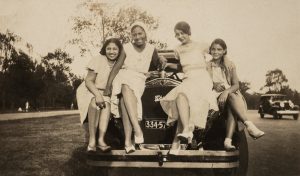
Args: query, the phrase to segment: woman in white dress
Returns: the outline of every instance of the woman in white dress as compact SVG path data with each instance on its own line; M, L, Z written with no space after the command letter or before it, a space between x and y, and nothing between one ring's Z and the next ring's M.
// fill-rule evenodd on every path
M142 120L142 110L141 97L144 91L145 87L145 83L150 65L152 61L154 65L158 65L159 61L159 58L155 47L147 43L147 39L146 28L144 24L139 22L135 22L131 27L131 34L132 42L124 45L124 51L126 56L120 58L114 67L109 78L106 91L106 95L112 94L112 101L114 101L116 96L120 93L122 94L122 98L120 100L122 119L124 127L125 135L125 149L126 153L130 153L135 151L135 146L132 144L139 144L144 143L144 139L142 130L139 124L139 121ZM131 138L132 132L134 132L134 143ZM116 110L112 110L113 113L117 113ZM115 102L116 107L119 105Z
M106 132L110 116L110 98L103 95L103 92L106 87L107 81L112 68L115 63L118 59L123 48L119 40L115 38L112 38L105 41L99 55L91 59L87 66L88 72L85 80L85 84L80 85L77 91L77 96L81 119L82 124L88 114L89 128L89 141L87 151L96 151L96 148L103 152L107 152L112 148L107 145L104 139ZM96 132L99 128L99 137L100 138L96 139ZM87 104L89 101L89 105Z
M168 115L168 124L178 120L177 128L177 132L174 138L169 154L177 154L180 149L180 142L189 142L193 137L193 131L195 127L204 129L205 128L207 116L210 109L217 111L218 109L217 103L212 90L213 84L206 69L206 65L204 52L204 48L190 38L191 32L189 24L185 22L179 22L174 27L175 37L182 43L174 50L177 54L183 71L185 75L181 84L168 93L160 102L163 109ZM179 65L167 64L166 66L174 69L178 68Z

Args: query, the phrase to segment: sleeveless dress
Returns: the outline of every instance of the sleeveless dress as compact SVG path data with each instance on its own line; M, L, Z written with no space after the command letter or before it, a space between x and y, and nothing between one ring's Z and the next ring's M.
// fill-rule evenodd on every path
M201 128L205 128L208 113L209 109L218 110L217 102L214 94L212 90L213 85L210 77L206 69L206 64L203 52L204 48L201 48L199 44L195 42L192 42L185 45L181 45L177 47L175 51L178 55L185 75L181 84L170 91L160 102L163 109L168 116L167 125L179 119L179 115L178 110L176 103L176 99L179 93L183 94L187 97L189 105L189 111L190 117L189 124Z
M103 93L104 88L105 89L109 75L112 69L107 60L106 56L100 55L99 56L93 57L89 62L87 66L87 69L92 70L97 74L95 81L95 85L98 89L102 95ZM79 87L77 88L76 95L78 106L78 107L80 114L80 121L82 125L83 123L86 118L88 112L88 108L91 101L91 100L94 96L87 88L84 81L83 81ZM104 96L104 101L110 103L110 99L108 97Z
M117 95L121 93L121 88L123 84L128 85L131 90L133 90L135 96L137 100L137 106L138 120L142 120L142 108L141 97L143 94L145 88L146 74L148 71L152 58L155 47L147 43L143 51L139 52L135 49L131 43L128 44L124 45L124 49L126 54L126 58L122 67L117 75L114 80L112 85L113 85L111 101L112 101L111 107L111 111L115 116L119 117L119 111L118 106L119 102L117 96Z

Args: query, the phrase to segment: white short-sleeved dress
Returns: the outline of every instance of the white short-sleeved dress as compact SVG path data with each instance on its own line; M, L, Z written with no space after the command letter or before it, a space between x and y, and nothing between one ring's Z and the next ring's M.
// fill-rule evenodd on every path
M169 124L179 119L179 115L178 110L176 104L176 99L179 93L186 95L189 103L189 107L190 119L189 124L201 128L205 128L208 113L209 109L218 110L217 102L214 94L212 90L213 85L209 74L206 69L206 64L203 52L204 49L197 43L192 41L192 42L187 44L178 46L175 51L177 53L185 75L181 84L170 91L160 102L163 109L168 115L167 123Z
M93 57L90 61L87 66L87 69L92 70L97 74L95 81L95 85L101 93L102 94L104 89L106 88L107 81L112 68L111 67L108 62L106 56L100 55L99 56ZM76 95L77 99L78 107L80 114L80 119L81 123L83 123L87 115L89 105L91 101L91 100L94 96L87 88L85 84L85 82L83 82L77 89ZM103 97L105 101L110 103L110 99L107 96Z
M124 45L124 50L126 54L126 58L123 66L115 78L113 82L113 87L111 101L112 102L111 106L111 110L114 115L118 114L118 102L117 95L121 93L121 88L123 84L128 85L131 90L133 90L135 96L137 100L137 107L138 119L141 120L142 118L142 108L141 97L144 91L146 78L145 74L148 72L152 58L155 47L147 43L143 51L138 52L131 43Z

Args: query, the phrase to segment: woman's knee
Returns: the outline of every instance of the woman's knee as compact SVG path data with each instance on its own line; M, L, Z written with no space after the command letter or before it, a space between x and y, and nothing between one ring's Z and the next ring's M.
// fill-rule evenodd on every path
M92 108L96 109L97 107L96 103L95 98L92 98L90 104L88 105Z
M187 98L185 94L183 93L178 93L177 97L176 98L177 101L180 101L187 100Z

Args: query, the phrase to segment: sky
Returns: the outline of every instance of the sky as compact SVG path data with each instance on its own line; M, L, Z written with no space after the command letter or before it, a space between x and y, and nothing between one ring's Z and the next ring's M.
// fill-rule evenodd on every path
M143 0L124 1L109 0L98 1L101 2L128 4L135 5L145 10L153 16L159 19L159 28L155 31L151 33L151 36L166 41L171 49L179 44L174 35L173 29L175 24L179 21L186 21L190 24L192 32L191 38L196 41L209 44L216 38L221 38L226 41L228 48L228 55L236 65L238 74L241 81L247 81L251 83L253 89L257 90L265 84L265 75L267 71L278 68L281 69L288 79L288 83L292 89L300 90L300 59L299 55L300 47L300 1L296 0L202 0L150 0L152 1ZM72 23L70 18L75 15L83 15L78 10L78 4L84 0L0 0L0 31L4 31L7 29L14 32L33 45L35 52L44 55L48 52L54 51L57 48L66 48L66 43L72 36ZM85 73L85 66L89 59L76 56L72 68L73 72L82 75ZM72 56L74 50L68 50Z

